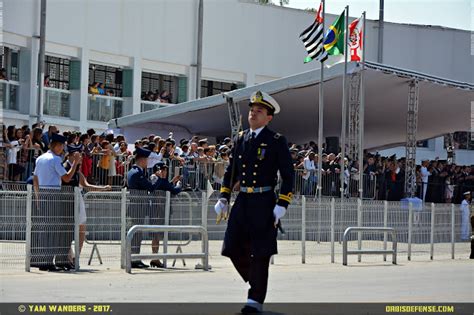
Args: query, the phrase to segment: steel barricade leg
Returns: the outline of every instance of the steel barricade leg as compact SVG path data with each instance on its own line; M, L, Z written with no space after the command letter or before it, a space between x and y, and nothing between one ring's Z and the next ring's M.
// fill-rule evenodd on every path
M409 202L409 208L408 227L408 251L407 253L408 257L408 261L411 261L412 240L413 226L413 207L412 202Z
M203 260L202 258L203 269L204 271L208 271L210 269L209 262L209 243L207 229L203 228L202 237L202 239L203 245L202 245L204 256Z
M302 256L302 264L305 264L306 252L306 197L304 196L302 196L302 229L301 236Z
M358 199L357 210L357 225L358 227L362 227L362 199L360 198ZM361 250L362 246L362 232L359 231L357 235L358 249L359 250ZM361 256L359 253L358 258L358 262L361 262Z
M454 259L455 259L455 205L453 204L451 204L451 258Z
M30 272L31 259L31 241L32 225L32 221L31 217L32 213L32 200L33 202L32 193L33 193L32 189L32 185L27 185L27 193L26 216L26 230L25 263L25 270L26 272Z
M124 188L121 191L121 269L124 269L126 264L126 224L127 226L126 220L127 198L127 190L128 189Z
M133 236L135 231L132 226L132 228L128 231L126 239L126 251L125 268L127 273L131 274L131 249Z
M74 190L74 247L75 259L74 261L75 271L79 271L80 265L80 235L79 218L80 206L81 191L79 187L75 187Z
M344 233L343 236L343 265L346 266L347 266L347 237L348 233Z
M169 226L170 222L170 218L171 202L171 194L168 190L166 193L165 216L165 225ZM163 248L163 253L168 253L168 242L169 234L167 230L165 233L164 231ZM167 260L165 257L163 260L163 264L166 269L167 267Z
M435 204L433 203L431 203L431 220L430 239L430 260L433 260L434 258L434 238L435 220Z
M330 235L331 241L331 263L334 263L335 261L335 198L332 198L331 201L331 223L330 221L331 229Z
M396 231L393 231L392 234L392 248L393 252L392 257L392 264L396 265L397 263L397 240Z

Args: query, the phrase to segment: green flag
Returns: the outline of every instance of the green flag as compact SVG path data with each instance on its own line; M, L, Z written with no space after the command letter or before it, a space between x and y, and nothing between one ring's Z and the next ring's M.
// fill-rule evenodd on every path
M331 26L327 30L324 42L324 48L329 55L337 55L344 54L344 41L345 19L345 11L344 11Z

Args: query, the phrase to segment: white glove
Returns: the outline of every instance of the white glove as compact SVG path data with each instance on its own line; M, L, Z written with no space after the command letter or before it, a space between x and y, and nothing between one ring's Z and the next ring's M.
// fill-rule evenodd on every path
M152 184L155 184L157 182L158 178L159 177L154 174L153 173L150 177L150 180Z
M182 188L182 184L181 181L178 181L175 186L177 188Z
M228 211L229 207L228 208L228 203L227 199L223 198L220 198L214 207L214 209L217 215L217 219L218 223L221 219L222 218L226 218L227 216Z
M279 219L280 219L284 216L286 212L286 208L282 206L276 205L273 211L273 212L275 219L275 225L278 224Z

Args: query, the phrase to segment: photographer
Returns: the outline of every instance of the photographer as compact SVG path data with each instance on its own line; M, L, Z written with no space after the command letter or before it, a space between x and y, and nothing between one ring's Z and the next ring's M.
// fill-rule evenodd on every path
M170 191L173 196L181 192L181 182L182 176L178 175L174 177L171 181L168 181L168 166L163 162L159 162L156 166L158 169L157 173L151 175L150 179L153 184L158 183L157 190L166 191ZM155 214L150 216L150 224L155 225L161 225L165 224L165 218L164 209L163 205L159 205L158 211L151 214ZM152 253L156 254L159 250L159 242L163 237L163 233L153 233L152 246ZM164 266L159 259L150 261L150 266L157 268L163 268Z
M150 220L150 224L163 224L162 218L164 218L164 208L156 209L157 202L153 203L154 198L150 195L153 191L160 190L169 190L174 194L180 192L180 187L175 187L167 181L167 171L162 171L167 166L163 163L159 163L159 170L156 174L156 180L154 183L145 176L145 170L147 166L147 162L151 151L140 148L136 148L135 163L127 175L128 188L130 189L130 203L128 207L127 214L132 220L132 225L137 225L142 224L146 216L157 219L154 221ZM132 240L131 252L134 254L140 253L140 249L143 233L137 232ZM132 268L147 268L148 266L141 261L132 261ZM152 244L157 253L159 244L159 239ZM160 267L162 265L155 262L152 266ZM173 178L173 183L177 184L177 180Z

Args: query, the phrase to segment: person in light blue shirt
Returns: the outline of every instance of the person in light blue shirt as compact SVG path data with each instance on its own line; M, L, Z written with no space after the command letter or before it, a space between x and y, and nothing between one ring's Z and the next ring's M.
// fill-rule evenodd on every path
M64 145L66 138L61 135L53 133L51 137L50 150L37 158L35 169L33 173L33 183L36 199L33 204L32 211L31 246L31 259L30 266L38 268L42 271L56 271L66 269L70 269L71 265L68 260L68 256L70 245L74 235L74 209L73 205L74 195L61 190L61 181L68 182L71 180L80 162L80 157L75 159L70 170L66 171L62 163L61 155L64 149ZM61 226L61 230L51 228L55 226Z

